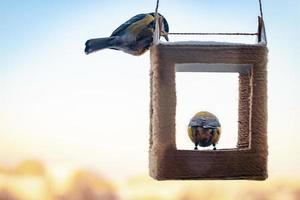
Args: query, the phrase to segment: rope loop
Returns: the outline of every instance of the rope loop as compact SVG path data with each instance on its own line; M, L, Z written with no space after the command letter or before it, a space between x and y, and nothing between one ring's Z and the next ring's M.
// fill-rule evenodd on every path
M176 33L172 32L168 34L171 35L246 35L248 36L259 35L259 33L214 33L216 32L212 33L203 32L201 33L189 33L185 32L181 33ZM159 42L159 32L160 34L159 25L159 17L158 12L159 4L159 0L156 1L155 16L155 23L154 40L154 44L158 44ZM261 19L263 19L263 15L262 2L263 1L259 0L259 5L260 15Z

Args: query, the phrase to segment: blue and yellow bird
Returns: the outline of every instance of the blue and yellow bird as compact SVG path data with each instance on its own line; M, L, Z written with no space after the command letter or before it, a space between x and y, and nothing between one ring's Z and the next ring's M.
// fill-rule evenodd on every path
M199 149L198 148L198 145L202 147L207 147L211 145L213 145L213 150L216 150L216 145L219 140L221 133L221 125L219 121L216 116L209 112L205 111L201 111L201 112L196 113L194 117L190 120L188 127L188 134L190 138L195 145L195 150Z
M155 13L148 13L146 14L139 14L133 17L124 23L120 26L112 33L110 37L90 39L85 44L85 53L89 54L96 51L107 48L112 49L119 50L123 51L132 55L140 55L147 51L153 43L153 35L155 27ZM160 36L163 36L168 42L168 36L169 28L168 23L164 17L160 13L158 19L160 30Z

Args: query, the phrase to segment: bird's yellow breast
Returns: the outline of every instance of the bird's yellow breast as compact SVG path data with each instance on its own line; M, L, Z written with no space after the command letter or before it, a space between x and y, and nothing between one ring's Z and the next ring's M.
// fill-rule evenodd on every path
M149 14L147 15L142 19L132 24L128 27L128 29L132 34L136 36L143 30L154 20L154 17L151 15Z
M189 137L193 143L194 141L195 143L194 137L193 139L192 128L190 125L188 128L188 133Z
M213 137L211 139L211 143L213 144L217 144L220 138L221 132L221 128L219 127L218 126L214 135L213 133ZM196 138L193 137L192 128L190 125L188 128L188 133L189 137L193 143L194 141L195 143Z
M212 144L217 144L220 138L221 133L221 129L219 126L216 130L216 131L212 138Z

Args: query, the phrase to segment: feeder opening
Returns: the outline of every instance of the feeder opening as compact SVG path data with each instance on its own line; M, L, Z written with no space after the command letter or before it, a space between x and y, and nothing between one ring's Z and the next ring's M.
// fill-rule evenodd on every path
M207 111L213 113L219 119L221 126L221 136L216 146L218 150L221 149L230 149L237 148L238 132L238 93L239 89L238 84L238 73L216 73L200 72L196 73L190 72L176 72L176 91L177 95L176 118L176 149L192 150L194 147L193 143L189 137L187 131L189 122L196 113L202 111ZM212 146L207 147L202 147L198 150L213 150Z

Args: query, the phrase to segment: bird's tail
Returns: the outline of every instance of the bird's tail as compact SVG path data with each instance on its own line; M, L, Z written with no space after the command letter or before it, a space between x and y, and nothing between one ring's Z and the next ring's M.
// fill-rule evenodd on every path
M99 38L87 40L85 44L85 53L88 54L89 54L96 51L107 48L111 47L114 43L114 37L109 37L105 38Z

